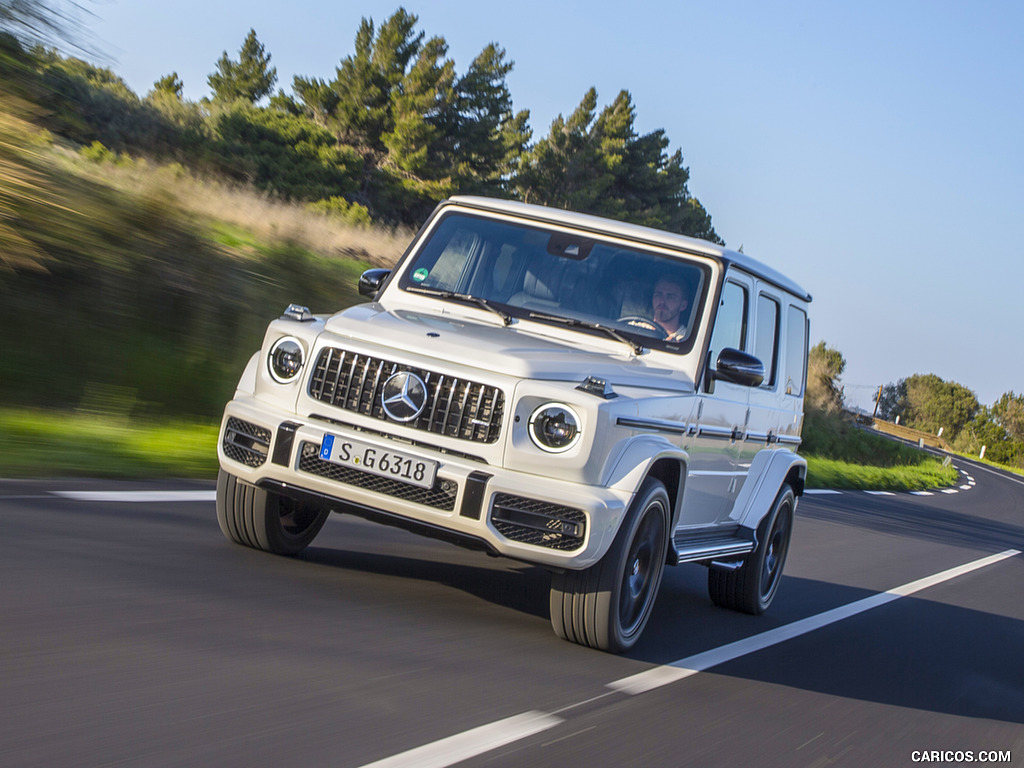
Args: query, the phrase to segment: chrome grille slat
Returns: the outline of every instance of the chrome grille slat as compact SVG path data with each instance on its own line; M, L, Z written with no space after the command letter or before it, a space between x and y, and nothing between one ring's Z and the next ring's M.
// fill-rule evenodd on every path
M504 409L504 396L500 389L478 382L461 379L383 359L355 353L335 347L325 347L320 353L309 380L309 393L311 397L341 409L389 422L381 404L381 393L388 378L398 371L409 371L418 375L426 384L428 396L427 406L419 417L405 426L445 436L482 443L494 443L499 439Z

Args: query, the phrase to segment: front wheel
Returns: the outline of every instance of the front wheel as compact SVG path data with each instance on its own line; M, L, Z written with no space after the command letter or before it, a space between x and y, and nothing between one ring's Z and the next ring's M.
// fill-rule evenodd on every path
M305 504L247 483L220 469L217 482L216 503L218 523L225 537L236 543L280 555L295 555L307 547L322 528L329 514L329 509Z
M553 576L550 594L551 621L555 634L568 641L615 653L627 651L637 642L650 616L660 584L666 559L670 518L670 502L664 484L649 477L642 486L629 510L611 547L602 560L586 570L560 572Z
M788 484L783 484L770 512L763 520L757 531L758 545L742 566L734 570L726 570L712 566L709 571L709 591L711 598L716 605L755 615L761 614L769 607L777 592L788 552L792 530L795 502L794 492Z

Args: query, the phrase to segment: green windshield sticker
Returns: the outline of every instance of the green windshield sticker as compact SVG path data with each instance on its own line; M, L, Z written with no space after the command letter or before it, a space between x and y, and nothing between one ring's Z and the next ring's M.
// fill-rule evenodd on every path
M412 280L416 282L422 282L428 277L429 271L424 268L420 268L415 271L412 275Z

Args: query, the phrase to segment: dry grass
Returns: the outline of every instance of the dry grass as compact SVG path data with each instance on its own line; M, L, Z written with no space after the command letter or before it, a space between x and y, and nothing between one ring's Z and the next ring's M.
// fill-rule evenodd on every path
M325 257L352 258L383 267L393 266L412 239L414 231L403 229L353 227L329 215L315 212L300 204L286 202L252 189L194 175L178 165L154 166L142 161L123 161L116 163L91 164L88 173L102 177L105 182L125 192L140 195L169 195L181 209L198 220L238 229L262 244L292 243ZM76 153L65 152L65 160L80 169L86 162Z

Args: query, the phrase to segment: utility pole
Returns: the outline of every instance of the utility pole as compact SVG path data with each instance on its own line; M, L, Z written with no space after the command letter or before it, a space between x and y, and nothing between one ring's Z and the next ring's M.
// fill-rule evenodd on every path
M876 418L878 409L879 408L880 400L883 388L883 385L880 385L876 397L875 406L872 418Z

